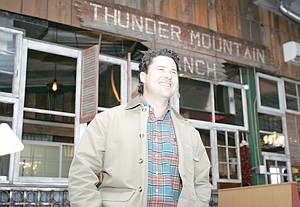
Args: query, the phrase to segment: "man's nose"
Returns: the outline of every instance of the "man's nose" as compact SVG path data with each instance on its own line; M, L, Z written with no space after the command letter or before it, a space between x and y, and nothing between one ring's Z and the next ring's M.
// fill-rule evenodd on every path
M165 69L164 75L166 78L171 79L172 77L172 71L166 70Z

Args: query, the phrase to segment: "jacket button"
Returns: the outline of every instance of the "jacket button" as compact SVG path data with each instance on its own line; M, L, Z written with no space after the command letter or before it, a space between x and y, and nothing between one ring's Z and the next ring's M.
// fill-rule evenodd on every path
M142 192L142 187L139 187L139 192Z
M140 133L139 136L141 138L145 137L144 136L144 133Z
M139 160L139 164L142 164L143 163L143 159L141 157Z

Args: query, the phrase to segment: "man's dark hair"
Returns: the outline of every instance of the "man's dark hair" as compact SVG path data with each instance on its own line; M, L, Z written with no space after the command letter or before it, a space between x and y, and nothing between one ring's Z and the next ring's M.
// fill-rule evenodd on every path
M148 67L152 62L153 58L157 57L158 56L166 56L172 58L175 62L177 70L178 70L179 60L178 53L175 52L175 51L167 49L168 48L164 48L162 49L156 50L149 52L145 53L139 65L139 80L138 91L141 95L143 93L144 85L141 81L140 78L140 73L143 72L147 73L148 71Z

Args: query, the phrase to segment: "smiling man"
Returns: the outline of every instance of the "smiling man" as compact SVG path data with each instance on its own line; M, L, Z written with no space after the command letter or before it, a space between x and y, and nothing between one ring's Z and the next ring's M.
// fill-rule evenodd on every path
M124 206L133 207L151 206L156 207L197 207L208 207L211 193L211 186L209 182L209 175L210 163L199 134L194 127L170 106L170 99L178 89L178 67L179 59L176 52L166 49L154 51L145 54L139 66L139 96L130 101L126 106L118 106L101 113L97 115L87 128L79 145L70 168L69 179L69 190L71 206L108 207ZM103 175L102 183L99 183L99 172Z

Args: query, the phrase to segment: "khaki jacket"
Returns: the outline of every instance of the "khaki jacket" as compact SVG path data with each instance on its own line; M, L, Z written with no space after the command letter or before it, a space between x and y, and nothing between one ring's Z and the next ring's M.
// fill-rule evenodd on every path
M141 104L139 96L130 102L125 106L121 105L98 114L88 126L77 148L69 173L69 194L72 207L147 207L148 166L147 143L147 129L148 107L145 107ZM174 110L172 110L171 115L173 121L178 144L179 156L179 172L182 180L183 186L178 203L178 207L208 207L211 193L211 186L209 182L209 177L210 163L199 134L196 129L189 124L183 117ZM98 172L103 172L103 181L98 188L99 182Z

